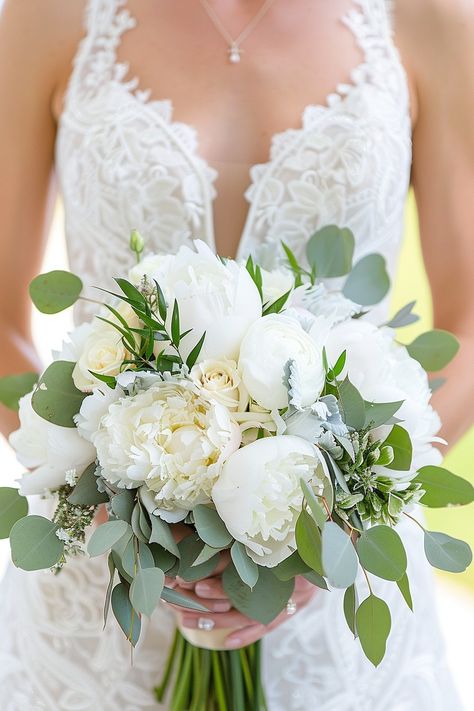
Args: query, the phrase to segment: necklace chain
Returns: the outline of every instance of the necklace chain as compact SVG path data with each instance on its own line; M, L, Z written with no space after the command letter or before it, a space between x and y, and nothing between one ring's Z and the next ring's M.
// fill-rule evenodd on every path
M228 52L231 63L238 63L241 58L241 45L249 36L266 14L275 0L266 0L255 15L236 38L233 38L222 22L220 18L214 9L207 0L200 0L201 4L217 30L225 40L229 46Z

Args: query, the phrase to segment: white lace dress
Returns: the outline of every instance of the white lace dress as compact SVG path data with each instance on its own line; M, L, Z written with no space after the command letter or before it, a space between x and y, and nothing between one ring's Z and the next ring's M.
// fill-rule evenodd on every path
M88 283L104 285L104 279L126 272L130 264L128 233L138 227L155 250L173 250L197 236L214 246L212 210L214 171L199 155L195 130L173 120L171 101L152 101L136 80L125 81L128 68L115 57L122 35L136 24L122 0L89 0L86 22L87 33L77 54L57 137L57 168L65 206L66 228L71 268ZM364 54L364 61L353 71L350 84L339 85L324 105L306 106L301 127L274 136L268 162L251 168L251 183L246 193L249 210L239 249L239 257L252 252L264 265L273 265L281 238L300 256L307 238L320 226L330 223L349 226L356 236L358 257L370 251L383 252L393 273L396 267L411 160L411 134L406 77L392 38L387 0L354 0L352 11L344 18ZM72 562L56 579L48 573L27 574L11 567L0 587L0 711L142 711L160 708L151 695L167 651L173 623L164 610L158 610L148 625L131 667L129 649L113 619L102 632L102 614L107 565L103 559ZM447 669L436 619L431 576L424 561L418 529L400 527L410 553L410 577L416 612L410 614L395 584L379 584L392 610L393 628L385 660L376 671L366 660L344 624L340 591L318 592L310 606L266 638L264 645L265 678L270 711L454 711L460 709ZM362 579L358 584L360 597L367 593Z

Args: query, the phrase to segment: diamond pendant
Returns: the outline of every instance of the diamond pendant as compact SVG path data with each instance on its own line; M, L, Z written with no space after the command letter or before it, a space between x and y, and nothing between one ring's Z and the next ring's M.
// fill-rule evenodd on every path
M239 47L237 45L233 44L228 51L229 55L229 61L234 64L239 63L241 59L241 51Z

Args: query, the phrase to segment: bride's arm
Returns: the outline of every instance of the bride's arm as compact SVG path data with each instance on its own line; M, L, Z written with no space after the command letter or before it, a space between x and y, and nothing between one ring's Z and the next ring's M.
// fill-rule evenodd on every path
M473 422L474 382L474 37L474 3L461 0L398 0L397 28L402 44L402 52L409 62L417 87L417 117L414 135L413 183L418 207L423 254L432 292L435 327L451 331L459 338L461 345L459 354L443 374L448 381L434 397L433 402L444 422L442 433L452 445Z
M39 365L32 341L30 323L30 302L28 296L28 283L39 270L55 193L53 174L53 157L55 133L55 122L52 110L52 99L58 80L60 66L63 72L69 50L66 46L70 32L60 21L70 19L70 11L59 12L59 0L6 0L0 13L0 344L0 375L38 370ZM0 429L5 435L16 426L16 416L0 405Z

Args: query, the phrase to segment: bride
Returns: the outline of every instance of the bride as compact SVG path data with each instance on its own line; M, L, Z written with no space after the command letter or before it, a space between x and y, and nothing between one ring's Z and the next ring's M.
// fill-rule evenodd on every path
M57 183L64 201L70 266L89 284L102 284L131 266L126 236L137 227L154 251L172 250L196 237L204 240L222 255L244 257L251 252L266 267L278 262L282 239L301 257L306 239L320 226L333 223L353 229L359 256L374 250L384 254L393 275L396 267L407 191L411 180L417 197L425 261L432 286L436 325L454 331L463 343L448 383L434 399L445 423L443 434L452 444L469 424L473 395L474 321L472 240L474 172L474 68L472 63L474 5L461 0L187 0L6 0L0 22L0 313L3 373L39 368L30 337L27 284L39 268ZM431 578L423 561L418 532L403 524L400 529L410 549L415 616L408 611L395 585L381 581L395 621L386 657L377 671L365 660L342 620L340 592L309 591L302 583L296 596L297 614L269 628L251 625L231 609L216 578L199 582L192 592L209 605L218 624L241 627L227 640L231 649L264 637L264 670L270 711L440 711L460 709L447 669L436 620ZM0 708L4 711L128 711L158 709L151 692L163 665L173 625L170 609L160 609L153 617L131 667L126 641L113 623L101 631L105 561L77 559L58 576L27 574L11 567L0 587ZM1 424L5 435L17 425L14 418L2 411ZM196 627L196 615L184 612L183 625ZM85 308L75 313L78 320L90 315Z

